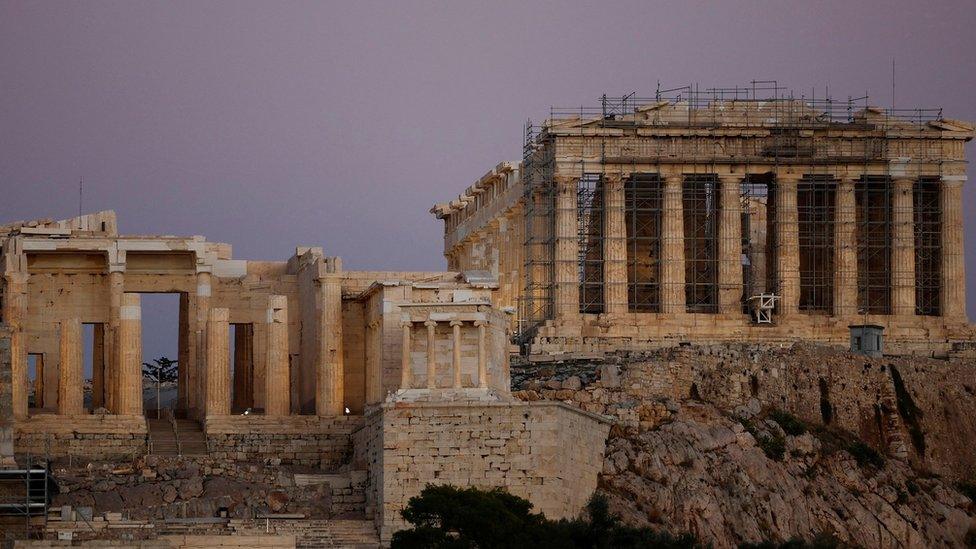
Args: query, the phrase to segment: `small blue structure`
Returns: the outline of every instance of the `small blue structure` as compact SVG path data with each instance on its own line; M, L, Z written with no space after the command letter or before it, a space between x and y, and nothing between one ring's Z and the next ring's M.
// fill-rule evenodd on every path
M881 357L883 354L883 335L884 327L879 325L864 324L862 325L850 325L850 348L851 352L873 357Z

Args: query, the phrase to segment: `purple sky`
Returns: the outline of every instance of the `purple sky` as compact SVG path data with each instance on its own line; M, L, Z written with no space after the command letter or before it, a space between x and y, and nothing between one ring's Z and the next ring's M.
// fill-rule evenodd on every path
M501 160L519 160L524 120L543 118L550 106L595 105L600 94L651 94L657 85L733 86L754 79L775 79L802 94L828 85L835 99L869 92L877 105L891 104L891 59L896 58L896 107L942 106L949 117L976 121L976 7L970 2L645 2L487 2L482 4L391 2L15 2L0 0L0 221L76 214L78 176L85 178L84 210L116 209L123 233L199 234L233 244L236 258L285 260L298 244L321 245L352 269L442 269L441 226L426 213L431 204L453 196ZM976 253L968 254L970 316L976 317ZM971 184L965 192L966 214L976 213L976 195ZM973 250L975 224L967 219L967 250Z

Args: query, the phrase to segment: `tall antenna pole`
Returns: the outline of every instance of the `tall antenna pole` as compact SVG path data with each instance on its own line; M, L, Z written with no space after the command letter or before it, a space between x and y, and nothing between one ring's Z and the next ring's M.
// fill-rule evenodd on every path
M81 217L82 215L82 207L83 201L82 203L83 191L83 176L80 176L79 181L79 197L78 216Z

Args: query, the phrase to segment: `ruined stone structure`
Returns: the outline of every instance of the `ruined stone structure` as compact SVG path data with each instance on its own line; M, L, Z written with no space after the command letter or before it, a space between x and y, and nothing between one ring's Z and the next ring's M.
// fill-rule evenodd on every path
M125 459L154 452L143 403L141 293L179 294L178 396L172 415L200 423L211 458L254 463L271 461L337 471L353 467L369 473L366 491L370 511L384 540L403 524L397 512L430 481L479 486L506 486L556 516L575 516L595 488L609 423L605 418L561 404L527 404L512 397L509 367L511 314L493 305L497 282L476 272L345 272L339 258L324 256L320 248L302 247L286 262L233 260L230 246L195 237L119 235L114 212L106 211L61 221L43 220L0 226L3 279L0 336L0 449L5 460L76 456L91 459ZM91 325L91 388L86 399L84 325ZM585 450L565 457L562 448L576 437L590 441Z
M887 352L945 355L975 335L966 318L961 193L966 177L963 145L974 136L973 124L943 118L940 110L892 111L845 102L795 100L772 88L770 98L757 100L757 90L683 90L674 98L604 100L600 108L554 113L540 126L527 126L523 162L499 164L456 199L433 207L431 212L445 223L445 252L450 269L487 271L498 278L496 305L517 310L517 338L531 354L591 354L694 342L807 340L846 346L849 324L883 325Z

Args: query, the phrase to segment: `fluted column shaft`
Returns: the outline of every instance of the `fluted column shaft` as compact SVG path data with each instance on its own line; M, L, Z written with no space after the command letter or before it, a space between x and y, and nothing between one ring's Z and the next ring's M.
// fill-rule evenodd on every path
M777 292L780 297L777 309L778 315L792 315L798 313L800 288L797 189L797 184L800 177L796 174L777 174L775 197L776 261Z
M265 383L265 415L272 416L286 416L290 414L290 377L288 345L288 322L287 297L282 295L274 295L269 297L267 316L268 323L267 330L268 338Z
M427 329L427 338L426 377L427 388L432 389L436 388L436 352L435 348L436 336L436 321L431 320L427 320L424 324Z
M322 306L320 327L321 331L318 374L317 380L316 410L318 415L325 416L342 415L344 406L343 370L344 366L342 342L342 310L341 277L332 274L320 280Z
M915 311L915 248L914 244L913 179L900 178L894 180L892 189L893 193L892 212L893 219L891 284L892 290L892 314L897 315L913 315Z
M124 272L116 270L109 272L108 278L109 284L109 320L106 339L110 348L106 374L106 408L115 413L121 413L119 406L120 402L121 382L120 377L121 365L124 359L121 341L121 315L124 290Z
M683 215L683 174L665 175L663 194L662 234L661 241L662 250L661 281L661 312L669 314L684 313L686 304L684 236Z
M120 360L118 371L118 413L125 415L143 415L142 368L141 315L141 300L138 293L123 293L121 299L119 333Z
M621 314L628 312L627 264L625 213L625 203L623 183L620 175L606 175L603 182L604 186L604 259L603 268L605 313Z
M857 315L857 259L856 224L856 209L854 182L848 178L838 182L835 193L834 240L833 316Z
M965 271L963 240L962 180L956 179L950 180L943 178L940 197L942 216L941 252L942 256L942 279L941 306L943 316L956 320L966 322L966 310Z
M453 389L458 389L462 388L461 375L462 356L461 351L462 343L461 330L462 322L456 320L449 322L452 329L453 338L452 353Z
M484 321L476 321L475 325L478 329L478 388L488 388L487 375L487 357L488 353L487 344L487 323Z
M195 305L196 309L195 338L195 365L190 377L193 379L194 393L189 400L196 403L195 408L202 410L206 415L207 393L205 381L207 370L207 343L206 339L208 318L210 307L212 291L212 275L208 272L199 272L196 277L197 284Z
M10 331L11 388L12 394L12 411L15 418L26 418L28 414L28 368L25 325L28 305L28 275L24 273L8 273L4 279L5 287L3 305L3 318ZM35 388L42 385L35 382Z
M83 355L81 332L81 322L76 318L61 321L59 347L60 353L58 399L58 415L80 415L84 412L83 389Z
M212 308L209 312L206 328L206 359L207 369L205 378L206 392L206 416L229 415L231 395L230 388L229 333L229 311L225 308Z
M579 275L577 267L579 243L578 230L577 197L576 179L571 178L560 178L556 180L555 223L555 255L554 259L555 281L554 309L557 318L570 319L578 317L580 308L579 297Z
M401 324L402 333L401 366L401 389L410 389L412 384L412 374L411 370L412 366L411 355L411 338L412 322L406 321Z
M719 239L719 258L718 271L719 293L719 312L723 314L736 314L742 312L743 275L742 266L741 175L721 175L720 180Z

